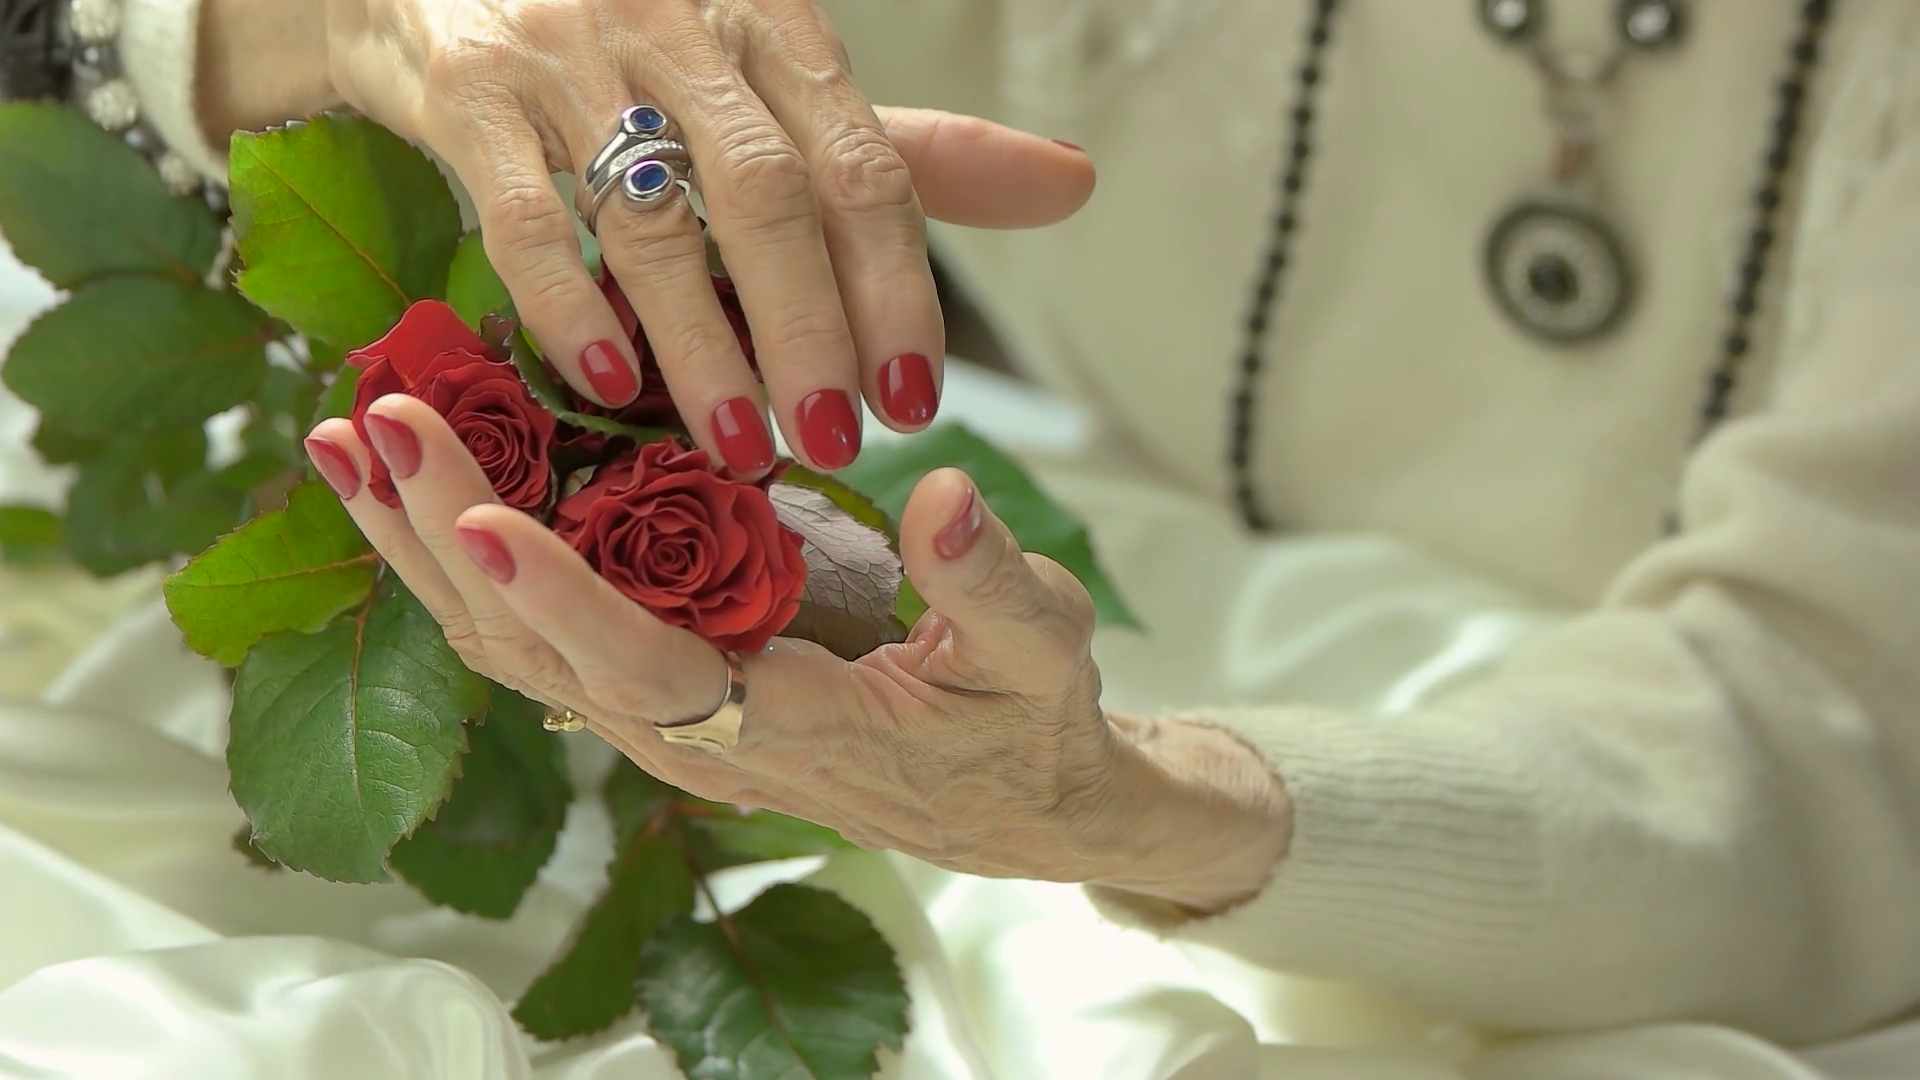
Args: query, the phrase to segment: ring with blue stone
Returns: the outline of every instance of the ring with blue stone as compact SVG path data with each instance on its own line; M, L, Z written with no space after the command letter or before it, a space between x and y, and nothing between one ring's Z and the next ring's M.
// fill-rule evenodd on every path
M663 203L677 189L685 193L691 190L692 162L687 147L678 140L659 135L647 136L640 132L666 130L668 123L664 115L648 106L636 106L623 115L620 132L603 148L582 176L579 191L580 215L590 231L595 231L600 210L617 190L631 204L646 207Z

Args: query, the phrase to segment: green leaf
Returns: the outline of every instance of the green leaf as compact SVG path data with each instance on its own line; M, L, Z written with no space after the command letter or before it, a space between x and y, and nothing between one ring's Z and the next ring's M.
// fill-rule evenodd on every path
M316 408L313 421L316 425L320 420L339 417L348 417L352 415L356 389L360 370L350 366L342 366L334 375L332 381L321 396Z
M77 463L104 453L107 445L105 440L63 430L50 424L42 417L30 441L31 445L43 462L52 465Z
M59 557L63 550L63 533L61 520L57 513L47 508L21 505L0 505L0 562L12 564L31 564L51 561Z
M889 945L865 914L834 894L805 886L776 884L734 915L706 924L682 915L659 927L643 951L636 991L655 1036L673 1047L688 1080L768 1080L803 1077L813 1080L866 1080L877 1071L879 1048L900 1049L908 1028L909 995Z
M232 837L232 846L252 865L258 869L270 871L280 871L285 868L267 856L253 845L250 826L242 826Z
M304 339L309 358L306 367L313 375L324 375L338 370L344 362L348 349L312 339Z
M608 418L579 412L571 409L562 393L549 376L531 340L524 331L516 328L508 339L511 359L535 400L552 414L576 427L609 435L626 437L643 444L677 436L679 433L663 429L642 428L623 424Z
M1024 549L1050 557L1079 578L1091 594L1100 623L1139 627L1138 621L1099 564L1084 526L1043 492L1013 460L974 433L958 425L944 425L897 443L869 448L839 477L869 496L897 520L918 480L936 468L952 466L968 473L993 511L1005 522ZM909 612L903 604L900 616L910 626L919 613Z
M399 840L412 834L447 797L466 743L465 721L484 715L490 684L464 667L424 608L388 574L361 605L313 635L288 631L268 636L251 650L235 678L228 759L231 792L253 825L253 844L275 861L334 881L386 881L385 857Z
M0 104L0 230L20 260L36 269L57 288L69 290L112 275L160 275L182 284L198 284L206 278L220 249L220 227L202 199L171 196L157 174L137 153L74 109L50 104Z
M49 424L83 436L155 431L198 423L249 398L265 375L269 321L237 295L155 278L116 278L84 286L66 302L36 320L16 342L0 376L19 396L40 409Z
M194 555L240 522L245 498L205 469L206 441L198 427L105 443L98 454L83 462L68 496L65 536L68 551L86 570L106 577L175 555Z
M292 490L286 509L264 514L225 538L167 579L163 595L190 648L227 666L238 665L254 645L269 634L290 631L309 633L321 630L339 614L364 602L374 582L377 558L333 492L317 481Z
M238 251L245 267L238 279L240 289L256 303L303 334L347 349L365 345L385 335L413 301L444 295L450 263L461 234L459 209L441 173L425 155L370 119L325 115L258 134L236 134L231 143L231 198Z
M391 851L391 869L436 904L481 917L509 919L553 852L573 794L567 772L566 743L541 729L545 706L496 685L486 722L469 728L469 751L462 760L462 775L433 818Z
M777 473L778 482L808 488L823 493L836 505L862 524L883 533L892 543L897 551L899 528L893 516L879 506L871 497L835 476L815 472L797 463L791 463Z
M483 317L511 308L512 301L508 291L489 261L479 231L473 231L463 236L454 254L447 285L447 301L468 325L478 331Z
M635 1007L634 986L642 949L663 921L693 909L695 886L677 844L664 826L663 817L624 836L609 869L609 886L583 919L563 955L529 987L512 1012L524 1030L542 1040L561 1040L603 1031Z
M706 874L737 865L825 855L857 849L832 829L766 810L742 809L722 804L707 804L714 808L709 816L688 817L685 826L697 865Z
M826 492L785 482L785 478L766 488L781 525L800 537L807 573L799 611L781 635L816 642L843 659L856 659L885 644L904 641L907 631L895 615L904 570L893 540L880 529L865 524L840 507Z

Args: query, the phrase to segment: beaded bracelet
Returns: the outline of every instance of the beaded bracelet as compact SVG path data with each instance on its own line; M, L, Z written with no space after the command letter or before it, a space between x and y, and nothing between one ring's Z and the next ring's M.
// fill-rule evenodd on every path
M155 130L142 117L137 93L123 75L117 44L123 20L122 0L0 0L0 99L61 99L74 105L103 129L115 134L154 166L168 189L177 195L200 195L214 212L225 214L225 189L206 180L185 157L169 149Z

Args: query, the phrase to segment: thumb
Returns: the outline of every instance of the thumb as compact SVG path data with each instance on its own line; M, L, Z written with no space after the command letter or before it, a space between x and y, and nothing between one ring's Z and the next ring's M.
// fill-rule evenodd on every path
M1086 154L1044 138L974 117L931 110L883 107L876 110L888 136L908 167L927 216L966 227L1000 229L1031 228L1060 222L1078 211L1091 197L1095 181L1094 167Z
M907 505L901 524L901 553L908 576L930 608L946 620L952 635L954 658L966 674L989 677L1008 690L1034 690L1059 675L1079 672L1087 659L1094 622L1093 606L1086 590L1070 573L1046 557L1024 553L1006 526L989 509L972 481L961 470L940 468L920 481Z

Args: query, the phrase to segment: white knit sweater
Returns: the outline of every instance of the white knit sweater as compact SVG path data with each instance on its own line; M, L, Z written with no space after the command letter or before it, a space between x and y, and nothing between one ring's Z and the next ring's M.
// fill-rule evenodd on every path
M1193 714L1237 731L1267 755L1297 804L1296 840L1266 893L1224 918L1161 929L1270 963L1397 989L1438 1010L1498 1026L1560 1028L1678 1017L1732 1021L1790 1041L1835 1034L1903 1013L1920 1001L1920 2L1840 0L1805 134L1808 147L1736 421L1689 457L1687 439L1723 322L1780 64L1800 0L1696 0L1689 42L1676 53L1629 63L1601 167L1613 215L1637 251L1644 297L1618 336L1580 353L1547 352L1514 333L1484 297L1475 261L1485 226L1542 175L1549 139L1531 74L1478 30L1466 2L1349 0L1331 57L1312 190L1263 389L1258 468L1268 503L1303 528L1381 528L1592 611L1476 688L1390 723L1287 706ZM1218 492L1232 352L1267 214L1283 106L1299 42L1303 0L837 0L827 3L876 99L977 111L1085 145L1102 168L1101 194L1076 222L1035 235L940 233L946 255L1035 374L1096 402L1149 468ZM216 168L191 119L195 0L130 0L123 52L150 113L176 145ZM1565 0L1549 5L1557 42L1604 41L1615 0ZM1658 526L1678 484L1687 532L1662 541Z

